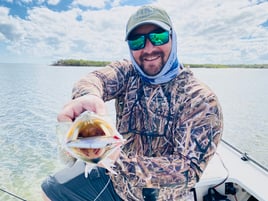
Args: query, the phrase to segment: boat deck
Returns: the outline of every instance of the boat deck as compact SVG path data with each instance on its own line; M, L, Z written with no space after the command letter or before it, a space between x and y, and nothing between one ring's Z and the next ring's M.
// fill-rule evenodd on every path
M250 160L244 162L241 158L241 154L236 151L223 142L221 142L218 148L217 153L214 157L209 164L202 177L200 181L196 186L196 188L209 187L213 186L218 183L222 182L227 175L230 174L227 181L235 183L239 185L250 194L260 201L268 201L268 191L267 187L268 181L268 173Z

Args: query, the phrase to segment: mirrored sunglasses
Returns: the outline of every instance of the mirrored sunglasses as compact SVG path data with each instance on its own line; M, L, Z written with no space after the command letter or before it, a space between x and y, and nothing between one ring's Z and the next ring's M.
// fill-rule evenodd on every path
M160 46L165 44L169 42L169 39L170 31L165 31L158 33L152 32L145 34L141 34L135 35L129 38L128 40L128 44L131 50L139 50L144 48L146 43L146 39L149 39L151 43L155 46Z

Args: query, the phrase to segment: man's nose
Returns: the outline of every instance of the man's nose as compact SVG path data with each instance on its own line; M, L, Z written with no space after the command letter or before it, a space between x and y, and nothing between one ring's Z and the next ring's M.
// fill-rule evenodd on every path
M154 46L148 38L146 38L145 46L143 50L144 52L148 52L149 53L153 51Z

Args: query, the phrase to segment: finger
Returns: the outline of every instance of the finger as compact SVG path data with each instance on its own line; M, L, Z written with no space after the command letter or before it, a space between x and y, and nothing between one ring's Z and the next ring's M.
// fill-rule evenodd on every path
M95 110L96 114L102 115L106 115L107 113L106 108L104 104L102 105L103 104L99 105L96 107L96 112Z
M67 116L64 114L58 114L57 118L58 122L72 122L72 118L68 116Z
M85 96L85 98L82 105L85 110L87 110L95 112L97 114L101 115L105 115L107 114L106 107L105 103L104 102L101 98L98 97L93 95L94 96Z
M74 121L76 117L77 117L82 113L87 110L90 111L92 111L100 115L107 115L106 108L104 101L100 98L96 96L92 95L86 95L73 100L72 100L67 104L64 107L60 113L59 113L57 118L59 122Z
M82 109L82 107L74 106L76 105L71 103L73 102L70 103L63 108L62 111L58 114L57 119L60 122L70 122L72 121L83 112Z

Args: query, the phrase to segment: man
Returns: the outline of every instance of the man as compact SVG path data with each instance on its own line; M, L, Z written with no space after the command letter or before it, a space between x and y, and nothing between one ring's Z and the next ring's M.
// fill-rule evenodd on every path
M72 121L84 111L89 110L101 114L106 114L104 102L112 99L116 99L116 125L119 132L127 140L122 149L113 169L117 174L110 173L101 168L92 171L90 175L86 180L83 173L85 164L78 162L72 167L64 170L47 179L42 185L47 200L122 200L187 200L188 192L199 180L209 161L215 153L217 145L222 135L222 113L217 99L214 93L195 78L189 68L184 68L178 60L176 34L169 17L164 10L149 6L144 6L131 16L126 26L126 38L130 50L131 62L127 61L116 62L89 74L78 82L73 89L73 100L66 105L58 116L58 121Z

